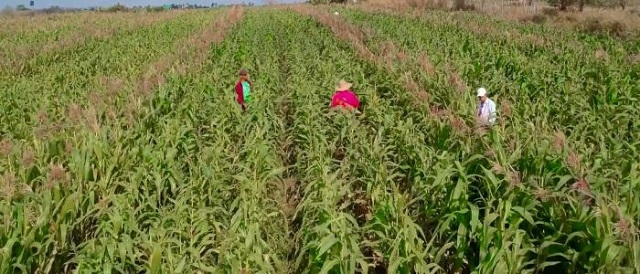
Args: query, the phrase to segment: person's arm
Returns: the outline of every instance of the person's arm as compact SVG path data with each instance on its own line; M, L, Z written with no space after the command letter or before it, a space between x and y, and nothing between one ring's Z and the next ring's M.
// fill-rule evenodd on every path
M496 108L496 104L492 102L492 103L488 105L489 114L488 117L488 122L490 123L494 123L497 117Z

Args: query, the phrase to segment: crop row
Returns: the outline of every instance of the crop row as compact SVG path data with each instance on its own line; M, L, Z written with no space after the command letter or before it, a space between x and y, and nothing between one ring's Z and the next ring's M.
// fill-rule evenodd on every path
M112 99L127 94L119 92L124 88L134 89L138 87L123 87L125 78L139 74L146 69L145 65L160 56L167 54L166 50L171 48L174 41L194 33L198 28L212 19L206 14L194 14L147 27L138 28L133 31L123 32L105 41L93 41L71 50L41 57L34 61L32 72L27 76L0 82L0 91L3 97L2 108L12 110L1 117L1 131L5 136L20 139L31 139L34 133L34 128L41 128L45 120L50 123L62 123L61 119L69 112L68 106L73 102L80 107L88 107L86 103L92 100L95 105L98 98L106 94Z
M190 13L161 23L115 34L110 39L91 41L63 54L38 56L31 76L23 75L4 83L1 149L2 198L0 205L1 272L96 272L107 268L113 272L190 273L196 272L341 273L384 271L391 273L447 273L457 271L528 273L542 270L560 272L639 271L640 245L637 239L638 170L634 127L616 131L616 118L626 123L636 114L631 103L637 87L627 79L637 71L618 55L608 60L579 60L580 54L553 57L554 46L533 47L533 52L493 36L487 42L468 29L427 20L343 9L337 18L324 11L251 8L237 26L223 23L243 18L236 8ZM500 106L501 124L490 130L474 130L475 87L485 84ZM366 105L362 115L336 113L327 109L334 85L340 79L349 80ZM247 66L254 82L252 101L244 114L234 100L233 86L238 68ZM609 72L588 74L590 65ZM602 95L593 90L595 83L602 85ZM331 27L344 18L344 28ZM572 43L569 34L560 41ZM578 72L590 75L584 82Z
M526 263L532 263L525 258L537 257L536 262L546 262L557 269L585 269L589 271L603 267L610 270L637 267L637 263L631 263L637 256L638 243L634 239L638 222L636 217L637 167L631 159L636 155L638 143L633 141L638 132L632 121L637 114L632 108L634 95L639 87L632 80L638 69L624 60L597 60L581 58L580 54L557 57L551 52L529 57L521 48L527 46L495 41L485 41L468 30L452 25L446 27L411 18L343 10L340 16L366 30L372 30L366 40L371 49L385 42L394 41L398 52L407 56L395 59L395 65L406 72L419 75L420 85L428 91L430 96L427 105L440 105L462 117L466 122L458 127L473 126L473 87L487 86L500 106L501 126L492 131L484 140L471 136L457 136L459 147L444 147L434 138L430 144L442 151L458 150L462 159L485 158L490 163L471 163L466 168L478 181L489 180L495 175L502 176L514 187L520 188L524 197L513 197L481 189L471 190L471 196L478 195L484 199L509 201L530 211L518 210L520 215L535 222L530 230L521 224L518 232L527 235L531 249L519 259ZM421 60L424 53L436 68L435 74L417 69L419 64L411 60ZM596 246L621 250L617 257L605 257L585 246ZM565 246L560 249L553 248L566 259L546 257L544 248L558 244ZM563 232L550 238L549 230L540 235L537 225ZM582 245L574 238L565 243L565 237L582 235L591 245ZM551 196L560 197L568 201L536 204L545 201ZM571 254L596 261L589 264L571 258ZM469 205L492 207L474 198ZM502 260L491 258L493 264L480 264L490 269ZM552 58L572 59L561 63L550 62ZM580 193L577 201L572 202L572 192ZM605 244L613 238L621 240L613 245ZM469 249L473 247L477 239L475 235L470 242ZM456 70L462 72L460 77L451 76ZM575 218L580 227L566 219ZM572 213L568 215L558 213L567 210ZM458 82L469 83L460 88ZM581 200L592 206L582 206ZM424 127L423 132L435 131ZM376 53L384 56L384 49ZM494 175L484 173L490 169Z
M434 24L434 21L446 22L441 14L435 13L431 20L420 20L395 16L373 15L367 13L357 12L352 14L358 25L370 27L374 25L384 39L391 40L406 47L409 53L425 52L436 67L451 65L462 74L464 81L471 86L487 86L497 95L503 96L513 103L527 102L539 107L548 105L551 109L536 109L537 113L525 113L529 115L543 116L555 127L568 124L585 110L592 109L601 114L596 116L599 125L603 125L608 132L618 135L611 138L620 139L626 132L613 131L611 127L626 125L627 119L620 119L618 113L605 106L611 105L630 105L633 93L640 88L633 80L637 76L639 67L628 63L625 57L634 52L628 52L623 48L609 48L611 60L602 60L596 57L584 56L587 52L564 50L572 47L574 39L558 37L554 43L563 49L560 53L547 48L531 48L531 44L523 44L518 41L511 42L504 39L494 39L480 36L462 27L449 23ZM593 41L593 44L617 44L614 38L603 42ZM428 35L409 35L419 29L427 30ZM385 26L400 25L404 28L397 32ZM446 102L452 99L445 93L438 101ZM592 131L598 128L588 127L583 131ZM604 121L615 121L620 123L604 123ZM434 89L432 93L437 93L441 89ZM520 112L526 109L516 107ZM436 47L444 50L434 51ZM569 109L564 106L576 106ZM591 46L594 51L598 47Z
M142 15L126 14L122 15L112 14L99 14L92 16L84 14L68 19L63 15L52 18L58 19L52 23L35 21L31 22L24 20L22 29L33 30L33 32L21 32L22 28L15 26L6 26L12 31L0 44L5 49L0 54L0 79L12 80L10 78L34 74L37 68L48 62L64 59L64 55L72 54L87 43L94 43L107 40L117 33L121 34L134 31L138 28L150 26L157 23L173 19L186 14L182 12L170 12L159 15ZM37 30L38 25L51 25L50 28ZM188 18L194 16L187 14Z
M89 42L66 54L57 56L45 65L37 66L38 71L35 75L4 82L2 129L2 178L3 199L0 204L3 220L1 239L3 250L0 259L3 273L44 271L58 273L77 268L83 271L95 272L104 269L125 272L146 267L156 273L160 262L156 255L162 242L150 227L161 224L153 222L167 209L148 210L156 202L165 203L163 180L175 190L175 179L168 176L177 166L163 161L172 158L174 146L157 151L154 136L142 137L150 132L163 128L154 101L146 102L141 98L130 100L132 91L138 91L137 76L146 72L148 65L163 55L172 54L169 50L184 47L180 43L201 28L205 28L220 16L221 9L211 12L198 12L159 24L117 34L109 40ZM134 111L133 126L122 127L123 123L113 119L127 119L120 114ZM137 199L138 195L155 190L151 186L158 186L161 191L148 195L158 200ZM167 95L166 90L158 89L159 95ZM166 219L164 225L169 224L172 220ZM168 76L177 72L167 71ZM180 262L172 262L178 268Z

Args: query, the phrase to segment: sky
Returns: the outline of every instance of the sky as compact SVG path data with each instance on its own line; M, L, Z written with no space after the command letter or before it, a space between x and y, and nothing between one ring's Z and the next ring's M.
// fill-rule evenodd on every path
M166 3L175 4L187 4L210 5L214 2L220 4L242 3L243 1L247 3L252 2L257 5L266 3L268 0L119 0L121 1L115 0L34 0L35 2L34 8L37 9L47 8L51 6L58 6L64 8L84 8L96 6L108 7L120 3L127 6L145 6L149 5L154 6L159 6ZM1 9L8 5L14 7L23 3L28 9L30 0L0 0L0 9ZM304 2L304 0L278 0L279 3L285 3Z

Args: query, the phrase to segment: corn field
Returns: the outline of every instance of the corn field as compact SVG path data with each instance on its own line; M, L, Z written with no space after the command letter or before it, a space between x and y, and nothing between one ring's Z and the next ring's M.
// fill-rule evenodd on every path
M197 11L168 11L160 14L89 14L5 18L0 25L0 64L0 273L640 273L640 130L638 126L640 85L640 43L636 40L592 35L494 19L471 13L429 12L407 15L349 7L228 7ZM340 78L349 81L365 105L362 115L327 110L335 85ZM476 127L476 88L485 86L498 106L498 124L489 129ZM246 114L236 102L233 88L240 67L247 67L255 86Z

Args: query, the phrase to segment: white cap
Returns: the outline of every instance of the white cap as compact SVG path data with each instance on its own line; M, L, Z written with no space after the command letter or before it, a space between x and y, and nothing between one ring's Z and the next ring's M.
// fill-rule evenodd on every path
M477 96L479 97L486 96L487 91L486 90L486 89L482 87L478 89L477 92Z

